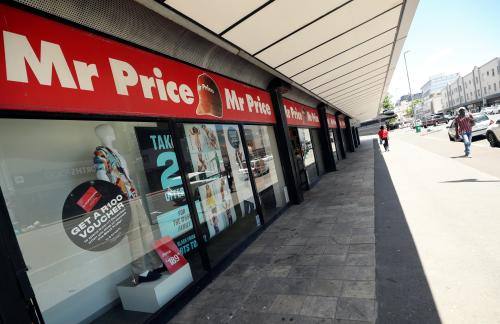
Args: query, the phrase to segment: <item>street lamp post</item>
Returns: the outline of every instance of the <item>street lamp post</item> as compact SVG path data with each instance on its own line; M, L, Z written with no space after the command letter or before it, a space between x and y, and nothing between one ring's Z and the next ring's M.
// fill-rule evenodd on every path
M410 82L408 70L407 65L406 54L411 51L409 50L408 50L404 52L405 70L406 68L407 79L409 88L410 102L410 106L412 102L412 95ZM415 108L413 108L413 112L414 116L413 119L415 124L416 117Z

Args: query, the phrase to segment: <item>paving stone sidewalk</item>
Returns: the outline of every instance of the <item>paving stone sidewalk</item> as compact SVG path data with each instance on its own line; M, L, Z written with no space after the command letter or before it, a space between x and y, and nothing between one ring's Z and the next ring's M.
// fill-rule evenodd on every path
M339 171L325 175L313 189L305 193L305 203L290 208L267 229L220 275L185 307L170 323L299 323L303 324L316 323L361 324L375 323L377 310L375 296L375 246L374 223L374 161L372 139L364 141L355 153L348 155L348 159L340 162L338 166Z

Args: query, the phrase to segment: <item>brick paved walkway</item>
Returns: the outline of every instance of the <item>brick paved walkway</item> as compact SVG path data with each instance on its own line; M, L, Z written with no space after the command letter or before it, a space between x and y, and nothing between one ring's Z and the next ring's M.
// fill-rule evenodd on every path
M338 166L339 171L325 175L313 189L306 193L304 203L290 208L267 229L219 276L184 308L170 323L298 323L302 324L315 323L360 324L376 323L375 282L374 190L374 160L372 140L364 140L356 153L348 154L348 159L340 162Z

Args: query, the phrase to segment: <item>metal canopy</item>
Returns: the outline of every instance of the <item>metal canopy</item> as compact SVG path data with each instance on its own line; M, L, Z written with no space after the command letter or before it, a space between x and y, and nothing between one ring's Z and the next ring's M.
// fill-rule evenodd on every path
M316 0L312 1L290 0L259 1L255 0L236 1L226 0L196 1L176 0L166 0L162 4L170 10L187 18L285 76L290 81L310 91L324 101L361 121L371 119L377 116L384 95L388 87L419 0Z

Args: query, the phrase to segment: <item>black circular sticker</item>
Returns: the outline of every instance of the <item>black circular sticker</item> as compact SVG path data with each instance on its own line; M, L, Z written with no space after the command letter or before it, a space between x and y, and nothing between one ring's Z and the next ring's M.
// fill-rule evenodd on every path
M240 144L239 136L238 132L235 128L231 127L229 127L227 131L228 139L231 145L234 149L238 149Z
M109 182L98 180L93 180L81 184L74 189L67 197L64 205L62 218L65 231L69 238L78 246L83 249L91 251L104 251L118 244L126 234L129 228L131 213L131 209L127 198L117 186Z

